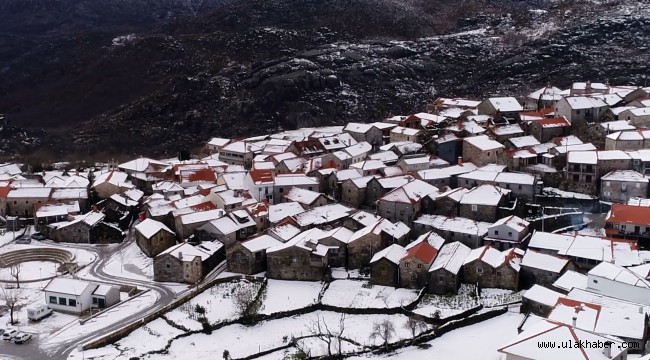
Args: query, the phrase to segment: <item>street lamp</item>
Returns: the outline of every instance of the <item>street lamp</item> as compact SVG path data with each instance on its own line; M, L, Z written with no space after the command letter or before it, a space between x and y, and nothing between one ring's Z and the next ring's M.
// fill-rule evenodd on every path
M39 284L41 288L43 287L42 284L42 276L41 267L39 267Z

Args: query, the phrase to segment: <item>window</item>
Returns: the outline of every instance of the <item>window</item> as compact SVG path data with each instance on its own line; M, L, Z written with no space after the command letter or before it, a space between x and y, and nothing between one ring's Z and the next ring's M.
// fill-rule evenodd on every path
M308 190L312 191L312 187L308 187Z
M508 232L508 236L511 237L512 237L512 232Z
M59 305L66 305L67 303L66 298L59 297L58 299L59 301Z
M418 269L421 269L423 267L422 264L418 264L417 268L418 266Z
M171 268L171 265L170 264L166 264L166 268L169 268L167 269ZM240 254L235 254L238 255Z
M494 230L494 235L498 235L499 234L498 230Z
M483 270L482 268L477 268L476 271L477 269L477 274L480 274L478 275L482 274Z
M98 303L98 299L95 297L93 297L92 300L92 304L96 304Z
M412 275L411 273L411 278L412 280L416 280L417 278L417 274L413 273Z
M17 201L14 201L14 205L18 204L17 203Z
M522 190L522 185L518 185L518 189L521 190Z
M53 304L57 304L57 297L55 296L50 296L49 299L49 303Z
M610 186L610 182L609 181L605 181L604 185L608 187Z
M281 193L283 193L283 189L284 190L281 186L279 189L280 194Z
M492 154L489 152L487 152L487 156L490 156Z
M405 267L408 268L410 268L410 263L405 263Z
M599 282L595 279L593 279L593 283L597 283L596 284Z
M438 276L438 280L439 282L443 282L444 280L443 276Z
M497 271L496 274L497 276L501 276L501 272L499 271Z
M576 115L579 115L580 114L580 110L576 110Z
M77 306L76 300L74 299L69 299L68 306L75 307Z
M471 207L471 211L477 211L478 209L477 205L476 204L472 204Z
M573 182L579 182L579 175L575 174L574 173L572 180L573 178Z
M297 262L297 259L294 257L292 257L292 262L295 263Z

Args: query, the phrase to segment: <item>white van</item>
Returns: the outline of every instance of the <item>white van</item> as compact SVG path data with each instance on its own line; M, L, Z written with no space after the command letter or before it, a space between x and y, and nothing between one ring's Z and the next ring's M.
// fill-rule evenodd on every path
M27 311L27 315L28 319L32 321L36 321L40 320L49 315L52 314L53 310L46 305L41 305L35 308L28 308Z

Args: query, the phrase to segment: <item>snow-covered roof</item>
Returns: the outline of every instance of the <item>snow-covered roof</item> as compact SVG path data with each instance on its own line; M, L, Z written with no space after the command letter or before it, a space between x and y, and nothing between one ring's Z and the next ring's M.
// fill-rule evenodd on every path
M411 136L415 136L419 134L420 134L421 130L419 129L409 128L398 126L391 130L391 134L399 134Z
M53 279L45 286L44 291L78 296L85 292L87 288L92 287L98 286L89 282L75 279L57 277Z
M624 120L618 120L616 121L604 122L600 123L600 125L604 130L609 131L615 132L620 131L636 130L635 126L629 124L628 121Z
M490 228L502 225L505 225L518 232L521 232L527 229L530 223L528 221L524 220L519 217L515 215L511 215L500 219L493 224Z
M312 185L317 187L319 184L318 179L314 177L309 177L303 174L279 174L275 176L275 186L307 186Z
M588 276L595 276L626 284L650 289L650 282L638 274L626 268L607 262L601 262L600 264L593 268L588 272Z
M293 187L285 196L288 200L302 204L310 205L315 201L322 195L321 193L304 189L295 187Z
M523 298L534 302L549 306L554 306L559 298L564 297L564 295L558 292L552 290L540 285L535 284L523 294Z
M566 291L570 291L574 288L587 289L588 277L585 275L572 270L568 270L557 279L553 284L553 286L559 289Z
M506 259L504 253L488 245L486 245L479 248L474 249L470 252L465 260L464 264L467 264L477 260L480 260L494 268L496 268L503 264Z
M549 272L558 273L558 274L565 268L569 261L566 259L558 258L558 257L546 254L528 249L522 259L521 266L526 266L526 267L544 270Z
M441 168L429 169L421 170L417 172L418 176L423 180L441 179L448 178L452 176L469 173L477 169L477 167L472 163L464 163L460 165L455 165L447 167Z
M402 142L396 142L381 146L380 150L386 151L396 149L403 154L411 153L415 153L422 149L423 145L421 144L410 141L404 141Z
M483 151L505 148L502 144L496 141L491 139L485 135L479 135L481 136L468 137L463 140L477 148Z
M362 177L364 175L357 169L344 169L346 170L341 170L336 172L337 181L341 182L350 179L354 179Z
M635 116L650 116L650 107L644 107L640 108L636 108L630 109L624 111L619 114L620 116L624 116L628 113L629 113Z
M343 130L346 131L357 133L365 133L370 130L373 126L373 124L361 123L349 122L351 123L347 123Z
M542 88L531 93L527 95L528 98L536 100L549 101L557 101L563 98L562 90L556 87L552 86L546 86Z
M629 155L623 151L619 150L607 150L605 151L597 151L598 159L599 160L629 160L631 159Z
M351 156L353 157L362 155L368 153L372 150L372 145L364 141L352 146L347 147L343 150L346 152Z
M440 269L444 269L453 274L457 274L460 269L463 265L467 257L472 249L457 241L443 245L438 254L438 255L432 264L429 270L431 272Z
M380 199L382 201L395 202L408 203L413 204L418 202L423 198L429 195L435 194L436 195L439 193L438 188L421 180L413 180L405 185L389 192Z
M352 213L353 209L350 208L341 204L334 203L315 208L293 216L296 221L301 227L324 224L344 218L348 216Z
M611 181L634 182L639 182L648 183L650 180L648 177L641 174L635 171L631 170L615 170L608 173L601 178L601 180L606 181Z
M68 210L68 206L64 204L42 204L36 212L35 217L39 218L52 217L60 216L64 216L68 215L69 211Z
M253 253L268 249L277 246L282 245L282 242L274 238L269 235L260 235L260 236L241 242L241 245Z
M278 225L269 229L268 233L276 238L278 238L281 242L285 242L289 240L300 233L300 229L293 225L294 224L284 224Z
M482 169L477 169L477 170L463 174L457 175L458 179L468 180L485 181L493 182L498 174L497 172L481 170Z
M429 244L434 248L438 250L442 247L445 242L445 239L432 230L421 235L413 242L406 247L408 249L410 245L416 244L416 243L425 241Z
M118 165L118 168L130 171L137 172L145 172L150 165L156 165L160 167L164 167L170 164L149 158L142 157L141 158L135 159Z
M381 151L376 153L368 155L368 159L375 160L379 160L385 163L392 162L396 162L399 158L394 152L390 151Z
M465 218L459 217L448 217L440 215L435 215L423 214L413 222L420 224L430 226L436 229L453 232L472 235L475 236L484 236L487 232L488 229L492 224L485 222L480 222Z
M314 229L307 230L297 235L288 241L286 242L267 249L267 254L283 250L288 248L295 247L312 252L317 255L322 256L327 255L328 247L317 243L318 239L323 238L324 232L317 228L312 228Z
M596 151L569 151L568 156L568 163L581 164L587 164L596 165L598 161L598 155Z
M24 187L22 188L14 188L10 190L7 194L7 199L14 198L48 198L53 190L54 189L42 187Z
M180 260L185 261L193 261L196 256L200 257L202 262L203 261L207 260L213 253L208 252L192 245L188 243L182 243L171 247L167 249L158 255L158 257L168 254ZM209 251L216 251L224 245L219 243L219 246L215 249L209 249Z
M560 146L557 146L553 148L557 153L562 154L573 152L582 152L593 151L597 150L596 146L591 143L587 143L585 144L577 144L565 146L564 145Z
M486 133L486 129L480 125L475 121L464 121L462 122L457 122L450 124L447 128L448 131L455 132L462 132L464 131L470 134L475 135Z
M605 107L609 106L603 100L596 98L592 97L580 96L570 96L564 98L572 109L575 110L587 109Z
M108 183L115 186L122 187L127 187L129 188L134 186L127 180L128 174L113 170L108 172L98 175L95 180L92 186L96 187L104 183Z
M175 233L165 225L163 223L147 218L135 226L136 230L140 233L146 238L150 238L157 233L162 230L167 232L171 234Z
M350 168L353 168L358 169L364 171L368 171L381 169L386 167L386 166L383 161L379 160L366 160L360 162L354 163L350 165Z
M464 194L460 202L462 204L471 204L491 206L497 206L502 200L503 196L507 196L510 192L510 190L504 189L497 186L486 184L484 184L479 186L472 189Z
M261 152L262 148L258 145L241 141L235 141L237 142L232 142L224 146L221 151L223 153L229 152L243 154L251 152Z
M349 217L352 219L365 226L371 225L372 224L382 219L381 218L373 213L371 213L366 211L360 210Z
M539 145L540 143L534 136L530 135L526 136L511 138L509 140L515 148L523 148L528 146L532 146Z
M299 203L295 202L286 202L269 206L269 220L271 223L275 223L287 217L293 216L301 213L305 211L305 210Z
M519 124L508 124L510 125L505 125L495 126L492 130L493 133L498 136L502 136L516 134L520 133L523 134L524 132L521 128Z
M523 111L523 108L516 98L512 97L493 97L487 99L496 110L502 112L514 112Z
M214 137L207 142L207 144L213 146L222 147L226 145L232 141L230 139Z
M133 200L122 194L114 194L110 196L110 199L123 206L128 207L137 206L138 202Z
M529 185L534 185L536 178L534 175L528 173L506 172L502 172L497 175L494 180L498 183L516 184Z
M406 250L401 246L397 244L394 244L376 253L371 259L370 264L372 264L384 258L393 263L398 265L402 257L406 254Z

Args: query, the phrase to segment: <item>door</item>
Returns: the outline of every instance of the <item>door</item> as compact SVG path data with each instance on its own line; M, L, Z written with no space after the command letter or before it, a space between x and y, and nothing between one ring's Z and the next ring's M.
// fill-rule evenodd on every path
M640 234L640 226L635 226L634 231L635 234Z
M106 299L98 298L98 303L97 303L99 308L104 308L106 307L105 300Z

